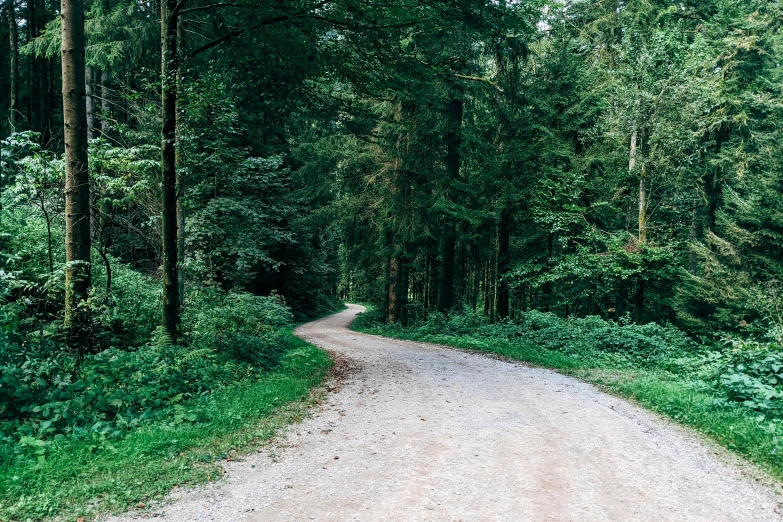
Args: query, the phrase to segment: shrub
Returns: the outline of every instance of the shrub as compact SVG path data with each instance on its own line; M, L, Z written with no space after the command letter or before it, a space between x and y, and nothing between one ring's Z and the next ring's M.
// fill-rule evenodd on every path
M171 346L162 335L135 348L106 348L97 353L87 354L79 366L72 354L44 336L36 342L14 343L8 334L0 333L0 464L10 458L37 456L51 440L62 438L120 437L130 429L152 420L175 423L199 421L198 408L183 408L185 401L204 396L215 390L259 375L277 367L287 346L280 331L292 321L291 311L280 296L265 297L208 290L191 294L184 325L187 329L182 346ZM118 320L130 323L130 318L121 313Z

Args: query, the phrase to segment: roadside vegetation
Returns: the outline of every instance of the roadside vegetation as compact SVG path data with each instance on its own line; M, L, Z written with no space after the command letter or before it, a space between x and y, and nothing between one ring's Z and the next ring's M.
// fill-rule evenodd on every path
M261 370L237 363L219 364L214 353L212 366L197 364L193 370L176 369L176 364L184 362L168 349L139 348L135 360L150 358L131 371L127 380L114 381L85 361L81 370L88 373L78 381L102 382L93 404L63 400L56 404L44 403L26 409L33 413L16 429L29 435L7 437L2 443L3 455L0 464L0 520L75 520L78 516L90 520L98 513L149 507L150 503L176 488L218 480L222 475L221 462L257 449L274 436L278 428L302 419L315 399L310 393L325 377L331 361L323 351L292 336L290 327L275 332L280 348L276 349L275 363ZM140 395L128 389L137 379L149 381ZM118 390L117 405L104 405L103 397L112 396L111 389ZM237 371L244 375L235 379L215 381ZM83 409L63 418L63 411ZM174 373L176 380L157 378Z
M703 344L695 341L676 328L652 323L638 325L631 322L614 322L595 317L565 319L550 313L534 311L522 313L516 319L490 323L485 315L467 310L447 316L433 312L427 320L406 327L383 322L381 315L372 310L356 318L353 327L356 331L402 339L428 342L493 354L547 368L585 380L705 434L723 446L757 464L778 479L783 479L783 414L780 406L783 393L783 356L776 342L729 340L716 344Z

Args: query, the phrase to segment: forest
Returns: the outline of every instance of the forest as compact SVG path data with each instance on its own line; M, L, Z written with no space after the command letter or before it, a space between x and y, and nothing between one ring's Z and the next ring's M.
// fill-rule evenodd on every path
M84 503L104 494L102 510L122 508L177 485L176 471L160 471L161 482L142 491L115 484L81 488L75 469L146 429L206 431L224 411L213 402L241 387L273 383L263 406L220 421L224 435L269 413L277 401L301 400L331 365L325 354L291 336L292 325L340 310L345 300L369 306L356 328L397 337L514 342L591 361L665 373L690 383L718 407L734 407L771 441L783 427L783 130L783 11L777 2L758 0L295 0L213 2L208 0L3 0L0 30L0 491L0 520L40 519L65 512L69 497ZM251 434L192 459L213 462L257 436ZM148 441L147 459L184 452L182 436L168 448ZM783 469L772 442L755 459ZM213 473L201 467L191 473L195 483ZM741 452L756 438L726 443Z

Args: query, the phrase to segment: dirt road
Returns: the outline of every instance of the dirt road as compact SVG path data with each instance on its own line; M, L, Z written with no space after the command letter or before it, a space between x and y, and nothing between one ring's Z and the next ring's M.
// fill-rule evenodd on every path
M297 332L301 337L349 359L352 367L340 389L327 397L325 410L289 430L275 449L228 466L229 478L224 483L184 493L162 510L167 520L186 521L200 520L449 521L765 521L782 520L777 506L779 497L753 479L722 452L649 413L576 380L545 370L527 367L461 351L358 334L348 330L349 323L362 307L352 306L345 312L302 326Z

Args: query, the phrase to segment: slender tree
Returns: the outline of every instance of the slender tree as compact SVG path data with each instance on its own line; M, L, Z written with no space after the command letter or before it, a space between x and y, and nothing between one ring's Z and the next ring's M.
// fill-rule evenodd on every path
M14 0L6 0L6 9L9 32L10 54L10 106L9 111L10 123L12 127L16 126L19 109L18 81L19 73L18 33L14 4Z
M85 70L86 116L87 122L87 129L88 139L93 139L95 136L95 118L94 114L95 110L95 106L93 93L94 67L86 67Z
M88 168L85 69L84 9L82 0L61 0L62 34L62 81L66 179L65 198L66 254L66 275L65 324L70 345L76 347L81 354L89 345L90 329L90 314L86 304L91 283L90 246L90 192Z
M179 64L177 29L178 12L182 4L174 0L165 0L161 2L162 88L162 158L161 162L162 178L162 233L163 281L162 325L172 342L176 343L180 309L179 282L177 267L178 252L176 149L177 117L177 80Z

